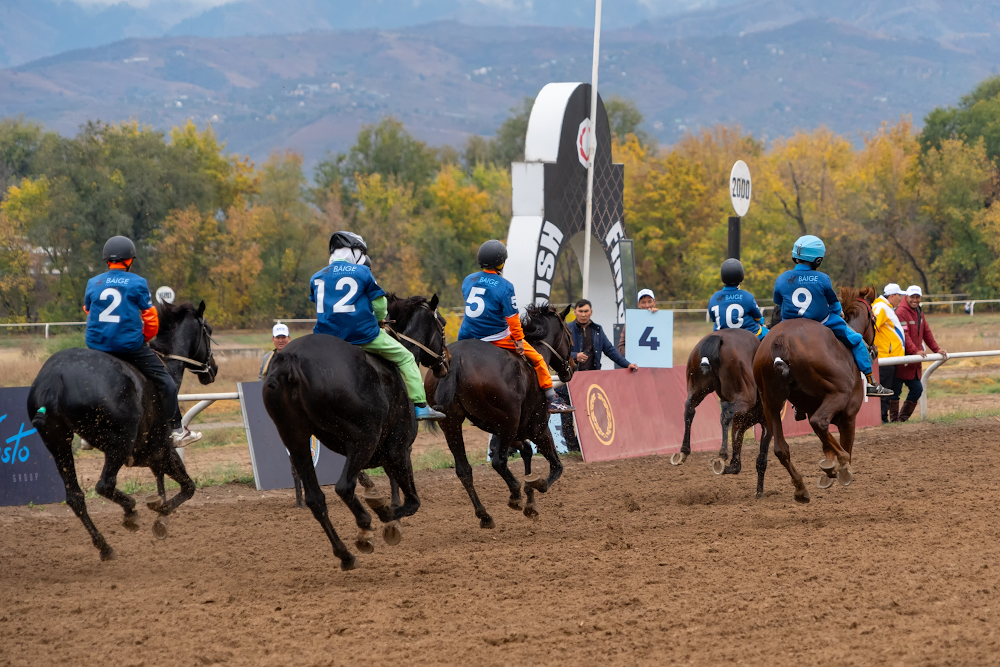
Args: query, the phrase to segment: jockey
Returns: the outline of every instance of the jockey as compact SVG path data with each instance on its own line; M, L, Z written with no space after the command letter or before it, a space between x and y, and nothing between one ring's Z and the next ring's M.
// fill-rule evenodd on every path
M842 308L828 275L817 270L825 255L825 244L817 236L807 235L799 238L794 244L792 256L796 265L794 269L784 272L776 281L774 293L775 308L780 308L782 320L801 318L813 319L828 327L842 343L851 349L858 367L866 379L866 395L871 396L892 396L892 391L873 381L871 360L862 336L849 327L842 317Z
M762 340L769 330L764 324L763 316L752 294L738 288L744 277L744 268L738 259L726 259L721 268L721 276L724 288L713 295L709 302L709 311L714 321L714 332L724 328L745 329Z
M417 420L442 419L446 416L428 406L420 372L413 354L379 327L389 311L385 293L377 284L370 269L365 265L367 246L359 235L346 231L333 233L329 241L330 258L328 266L315 273L311 278L309 299L316 304L317 321L312 333L333 335L362 348L367 352L383 357L397 366L410 399L414 403Z
M478 338L527 358L535 371L539 386L545 393L549 413L571 413L576 409L563 402L553 390L551 375L543 358L532 346L525 341L519 317L513 285L500 275L508 255L505 245L497 240L489 240L482 245L478 253L478 262L483 270L469 275L463 282L462 291L466 305L465 314L458 336L459 340Z
M85 341L88 348L106 352L130 364L151 381L158 391L164 412L168 416L172 443L175 448L183 447L202 438L202 434L182 426L177 396L178 388L162 362L146 343L157 335L159 326L157 311L152 304L147 283L142 277L129 273L137 253L133 242L125 236L114 236L107 241L103 250L103 257L110 270L89 280L85 293L84 310L87 314Z

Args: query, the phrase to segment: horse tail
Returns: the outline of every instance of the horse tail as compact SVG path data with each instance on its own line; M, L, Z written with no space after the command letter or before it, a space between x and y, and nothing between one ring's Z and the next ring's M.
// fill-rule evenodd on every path
M55 412L61 405L63 382L60 374L56 381L37 387L37 390L32 392L36 401L37 408L35 413L31 418L31 422L37 430L43 431L46 425L49 411Z
M783 359L781 355L788 356L787 347L784 333L779 333L771 339L771 351L773 358L773 365L776 371L780 374L782 378L787 380L790 375L790 368L787 362Z
M279 385L284 384L290 388L296 389L302 394L309 394L309 382L302 368L301 362L295 354L275 354L273 357L264 380L265 385L272 390L278 389Z
M713 371L718 372L721 365L721 347L723 343L721 336L712 335L706 338L701 344L699 351L701 358L700 368L703 374L707 375Z

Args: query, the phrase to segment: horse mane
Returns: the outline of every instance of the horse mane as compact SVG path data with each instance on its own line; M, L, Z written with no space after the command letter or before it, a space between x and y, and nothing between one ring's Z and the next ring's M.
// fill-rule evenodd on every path
M197 319L198 316L197 309L191 302L187 301L177 304L165 303L157 303L156 307L161 330L171 330L179 323L189 316Z
M860 314L865 307L861 302L862 300L867 301L869 305L873 302L876 297L876 291L874 286L870 285L862 288L846 287L841 287L840 292L840 299L843 311L843 318L848 321Z
M532 304L527 306L525 314L521 319L523 332L526 340L529 342L533 342L544 339L549 334L548 324L545 318L549 315L559 315L554 307L546 302L539 304Z
M423 296L417 295L406 298L400 298L394 293L390 292L386 294L388 306L389 316L395 323L393 328L398 331L402 332L417 309L429 301Z

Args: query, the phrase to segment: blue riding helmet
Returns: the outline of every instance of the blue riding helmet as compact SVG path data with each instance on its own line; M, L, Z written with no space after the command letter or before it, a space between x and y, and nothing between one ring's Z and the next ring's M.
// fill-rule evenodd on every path
M813 235L806 235L797 239L793 247L792 255L793 259L801 260L805 262L812 262L824 257L826 250L824 242L819 238Z

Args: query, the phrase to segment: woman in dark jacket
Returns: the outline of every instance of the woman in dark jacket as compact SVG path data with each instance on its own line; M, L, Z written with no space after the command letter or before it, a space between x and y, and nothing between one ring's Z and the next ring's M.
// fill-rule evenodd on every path
M933 352L947 356L947 352L939 347L923 315L921 307L922 291L919 286L911 285L906 292L906 297L895 311L903 330L905 338L905 355L927 356L923 346L925 343ZM907 385L908 391L907 399L899 410L899 422L906 422L915 410L923 390L921 382L922 368L921 362L897 366L893 389L894 393L892 400L898 408L903 385Z

